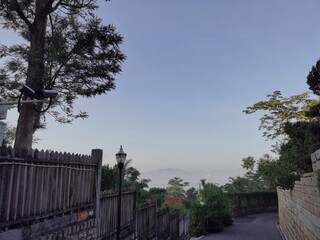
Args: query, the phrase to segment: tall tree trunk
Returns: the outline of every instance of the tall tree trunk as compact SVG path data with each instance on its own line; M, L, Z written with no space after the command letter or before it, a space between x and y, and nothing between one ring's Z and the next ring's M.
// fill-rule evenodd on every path
M27 74L26 85L35 90L44 88L44 56L45 42L47 19L48 13L47 8L49 0L36 0L36 8L34 22L29 26L30 36L30 50L28 62L28 67ZM32 104L26 104L22 106L19 116L16 132L16 135L14 147L16 149L23 149L27 150L32 148L33 135L38 126L37 125L40 117L40 113L35 111Z

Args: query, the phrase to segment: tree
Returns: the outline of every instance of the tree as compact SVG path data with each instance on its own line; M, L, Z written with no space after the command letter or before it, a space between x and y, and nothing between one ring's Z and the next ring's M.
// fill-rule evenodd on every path
M183 182L183 180L179 177L174 177L174 178L169 180L167 189L166 189L168 194L174 197L184 197L186 196L185 187L189 186L189 183L187 182Z
M254 172L254 167L256 162L254 158L252 156L248 156L248 157L242 159L242 167L247 170L249 171L245 174L248 176L251 176Z
M8 145L6 144L10 145L12 144L15 138L15 136L16 128L13 126L7 124L6 128L5 129L4 134L3 145Z
M309 85L309 89L313 91L313 93L319 96L320 96L320 61L319 59L313 67L312 65L312 68L309 73L307 77L307 84Z
M260 101L256 103L252 106L247 107L243 112L247 114L255 113L258 111L263 111L267 112L260 118L260 123L259 130L264 130L263 135L267 139L276 139L281 136L285 136L284 127L287 122L305 121L311 118L305 113L308 112L309 108L320 102L310 98L309 93L304 93L296 95L291 96L287 98L282 97L281 91L278 90L266 96L269 98L267 101Z
M149 189L149 197L150 197L156 200L157 206L160 207L164 204L164 199L166 195L166 189L164 188L160 188L154 187Z
M70 123L74 119L88 117L87 113L82 111L75 113L73 109L74 101L79 97L93 97L103 94L115 88L115 77L121 70L121 63L126 59L119 47L123 39L116 31L115 27L111 25L103 25L101 20L96 16L95 11L98 7L95 0L33 0L27 1L3 0L0 7L0 21L4 28L13 30L23 39L24 43L8 46L0 45L0 58L5 59L5 64L0 69L0 77L1 95L4 100L16 99L19 93L17 89L24 83L33 89L56 89L60 94L54 102L53 107L48 113L61 123ZM15 148L31 149L33 132L44 126L44 114L33 110L33 106L29 104L23 104L20 113L17 126ZM38 103L37 107L41 109L43 103Z
M200 193L201 197L201 202L197 201L187 201L186 203L189 209L190 213L190 223L189 225L191 235L197 237L208 233L221 231L224 227L232 224L231 199L223 192L221 188L212 183L207 183L202 180L203 188Z
M311 122L305 122L287 123L284 128L285 133L289 136L289 141L281 146L279 160L287 162L291 162L297 166L297 171L300 173L312 172L312 165L310 156L312 153L320 148L320 127L318 122L313 121Z
M297 172L298 170L297 166L291 161L284 161L280 159L279 160L271 159L261 159L258 164L257 174L260 176L263 181L264 188L268 191L276 191L276 187L280 187L284 189L292 189L295 181L299 180L300 176Z
M102 166L101 177L101 190L107 190L116 188L118 180L118 173L117 166L115 165L112 167L111 168L109 164Z
M249 186L251 185L251 180L246 177L242 177L238 176L236 177L229 177L229 183L226 183L223 187L224 190L229 193L242 193L251 191L248 189L253 189Z
M195 200L197 199L198 189L197 191L194 187L190 187L192 188L187 189L186 194L186 198L189 200Z

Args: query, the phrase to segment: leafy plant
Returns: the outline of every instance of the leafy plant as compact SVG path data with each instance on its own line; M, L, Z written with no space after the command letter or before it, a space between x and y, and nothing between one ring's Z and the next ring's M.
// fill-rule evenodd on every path
M190 216L190 231L191 235L197 237L209 233L222 231L224 227L232 224L231 201L230 197L222 191L222 189L212 183L205 183L205 184L201 192L201 196L202 202L196 201L189 202Z

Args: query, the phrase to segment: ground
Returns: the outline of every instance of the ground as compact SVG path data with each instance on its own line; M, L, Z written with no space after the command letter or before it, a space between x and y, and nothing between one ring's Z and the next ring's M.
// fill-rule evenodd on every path
M282 238L276 224L278 220L278 212L273 212L271 213L264 213L248 215L243 217L235 218L233 225L224 229L223 232L208 235L201 238L201 240L272 240L282 240Z

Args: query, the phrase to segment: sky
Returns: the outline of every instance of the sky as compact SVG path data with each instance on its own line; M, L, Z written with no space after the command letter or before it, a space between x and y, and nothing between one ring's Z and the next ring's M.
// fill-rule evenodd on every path
M75 153L91 154L91 149L99 148L103 150L103 164L116 164L115 156L121 144L134 166L141 172L167 168L177 168L189 171L208 170L232 170L241 168L241 159L248 156L260 157L265 153L270 153L272 142L265 141L258 129L261 114L245 115L242 110L260 100L267 100L266 95L280 89L284 96L289 96L307 91L306 77L311 68L320 57L320 13L320 2L316 0L303 1L299 0L268 0L263 1L247 0L160 0L111 0L110 2L100 1L99 15L105 24L113 24L125 39L121 47L128 59L123 63L122 73L117 76L116 90L92 99L80 99L74 108L89 112L90 117L85 120L77 120L70 125L61 125L48 118L48 128L35 134L42 140L33 147ZM12 42L12 33L1 30L0 43ZM18 116L15 108L8 113L7 121L16 124Z

